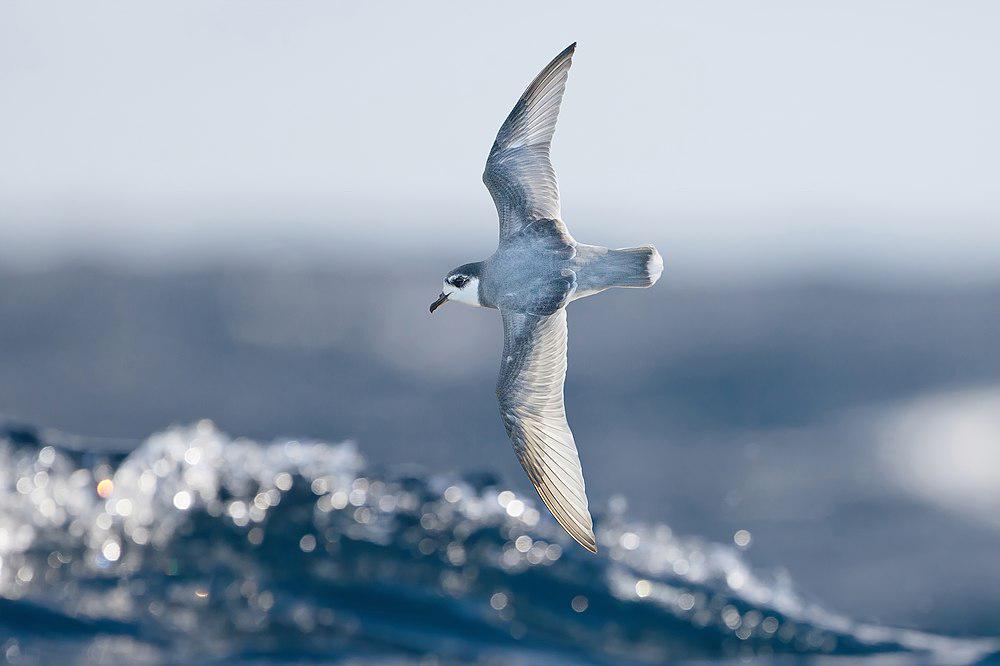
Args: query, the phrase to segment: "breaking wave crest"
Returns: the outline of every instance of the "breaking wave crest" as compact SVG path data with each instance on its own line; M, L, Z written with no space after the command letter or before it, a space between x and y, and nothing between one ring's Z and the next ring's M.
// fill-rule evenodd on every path
M367 466L354 444L284 441L267 444L227 437L208 422L155 434L128 455L82 453L47 442L43 435L0 436L0 651L10 660L85 662L169 662L343 660L399 663L428 659L509 663L648 663L769 655L914 656L949 663L971 663L999 649L996 641L959 639L860 623L803 601L787 578L753 570L736 547L675 535L668 526L629 521L623 501L615 500L597 520L600 554L595 557L573 545L532 497L519 497L485 474L459 476L385 471Z

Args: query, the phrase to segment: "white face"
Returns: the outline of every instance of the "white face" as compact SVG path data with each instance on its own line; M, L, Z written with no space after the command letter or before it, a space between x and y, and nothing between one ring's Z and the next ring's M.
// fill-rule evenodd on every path
M478 294L478 288L479 282L478 278L461 275L453 275L444 281L442 292L448 296L448 301L452 301L462 303L476 307L481 307Z

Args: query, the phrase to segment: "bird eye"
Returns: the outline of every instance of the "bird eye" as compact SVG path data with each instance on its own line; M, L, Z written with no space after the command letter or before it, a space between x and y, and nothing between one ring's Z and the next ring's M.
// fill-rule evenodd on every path
M468 283L469 279L468 277L462 275L458 275L453 277L451 281L453 285L459 288L463 287Z

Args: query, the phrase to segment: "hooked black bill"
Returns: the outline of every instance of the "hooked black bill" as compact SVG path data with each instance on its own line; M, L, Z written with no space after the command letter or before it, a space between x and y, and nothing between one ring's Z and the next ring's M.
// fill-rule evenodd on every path
M441 293L437 299L431 304L429 309L432 314L439 306L440 306L448 300L448 294Z

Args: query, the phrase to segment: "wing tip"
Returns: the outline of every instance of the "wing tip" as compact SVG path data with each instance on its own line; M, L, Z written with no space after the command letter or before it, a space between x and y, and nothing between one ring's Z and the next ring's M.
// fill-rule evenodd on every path
M587 527L583 525L564 522L559 516L553 513L553 516L559 524L574 541L593 554L597 554L598 550L595 533L592 527Z
M578 43L574 41L555 56L531 83L526 91L526 93L533 88L549 74L554 71L564 68L567 70L571 67L574 54Z
M598 553L598 549L595 541L591 541L585 542L579 539L576 539L578 543L591 553L596 555Z
M567 60L571 60L577 47L577 42L575 41L561 51L551 62L548 69L557 63L563 62Z

